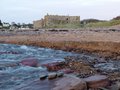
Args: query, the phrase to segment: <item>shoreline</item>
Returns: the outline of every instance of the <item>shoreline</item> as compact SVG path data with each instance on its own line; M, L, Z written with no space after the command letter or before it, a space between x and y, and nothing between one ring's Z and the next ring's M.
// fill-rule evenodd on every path
M73 31L70 30L66 31L58 32L54 31L35 31L29 32L31 31L21 32L23 31L19 32L1 32L4 34L0 35L0 43L6 43L23 45L29 45L42 47L47 48L57 49L71 52L82 53L88 53L97 55L102 57L116 59L120 60L120 33L116 32L112 32L107 30L104 32L95 32L94 30L92 31Z
M7 41L1 42L0 40L0 43L16 44L21 45L25 45L36 46L40 47L49 48L57 50L61 50L70 52L81 53L91 54L106 58L107 59L120 60L120 43L116 42L76 42L70 41L56 42L42 41L38 42L34 41L23 41L25 42L17 40L15 41L9 41L5 42Z

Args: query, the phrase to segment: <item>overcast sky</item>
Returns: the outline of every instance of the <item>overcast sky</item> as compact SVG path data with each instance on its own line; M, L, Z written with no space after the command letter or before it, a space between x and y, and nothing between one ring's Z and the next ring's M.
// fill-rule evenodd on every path
M9 22L14 22L12 21L19 23L17 22L24 23L22 22L28 23L32 23L33 20L36 20L41 18L48 13L49 14L56 15L65 15L80 16L82 20L85 19L90 18L94 18L98 19L107 20L111 19L116 16L120 15L120 0L0 0L0 18L2 21Z

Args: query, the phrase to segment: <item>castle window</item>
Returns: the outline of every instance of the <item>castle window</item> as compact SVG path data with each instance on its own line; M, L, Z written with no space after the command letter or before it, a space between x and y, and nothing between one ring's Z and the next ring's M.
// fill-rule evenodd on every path
M65 19L68 20L68 19L69 18Z

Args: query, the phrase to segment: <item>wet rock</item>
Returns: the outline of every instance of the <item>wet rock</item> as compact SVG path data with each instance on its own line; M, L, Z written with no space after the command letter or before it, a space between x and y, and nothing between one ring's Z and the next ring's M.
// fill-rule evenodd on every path
M94 65L94 67L101 71L110 73L113 72L118 72L120 69L120 62L118 61L111 61L113 62L103 63L102 63Z
M92 75L90 74L86 74L82 73L84 74L80 73L76 73L75 75L80 78L86 78L90 76Z
M72 77L68 76L65 76L65 77L53 79L51 80L46 79L44 80L33 80L35 81L31 80L27 81L22 83L22 85L16 86L14 90L73 90L72 88L76 88L74 90L86 90L86 83L82 80L78 78L74 77L70 76ZM59 84L60 82L60 87L61 88L63 89L60 89L58 87L59 85L55 85L58 84ZM64 86L61 85L62 83L63 85ZM77 89L78 88L80 89Z
M120 72L111 72L113 73L109 73L108 76L109 80L112 81L118 81L119 80L120 82Z
M65 61L68 62L78 61L81 62L88 64L91 64L89 65L93 64L98 63L98 59L96 59L92 57L85 55L87 56L84 55L82 56L69 56L65 57Z
M21 52L11 51L10 54L21 54Z
M41 75L40 78L40 80L42 80L46 79L48 75Z
M63 77L64 73L62 72L58 72L57 75L57 77Z
M120 82L116 82L116 84L112 85L110 88L110 90L120 90Z
M55 82L55 88L54 86L53 90L87 90L86 82L85 82L82 80L76 77L71 76L67 76L65 77L64 77L60 79Z
M87 83L88 88L96 89L102 87L107 87L109 85L109 81L107 77L103 75L93 75L95 76L91 76L89 77L84 79Z
M57 71L63 69L65 66L66 65L65 62L52 62L54 63L50 63L42 65L43 66L47 67L47 70L50 71Z
M109 90L109 89L102 87L101 87L97 90Z
M118 88L118 90L120 90L120 81L116 83L116 84Z
M95 64L102 63L106 63L108 61L105 61L105 59L98 57L96 57L92 55L81 55L83 56L79 55L81 56L68 56L64 58L66 62L70 62L77 61L82 62L88 64L92 66Z
M38 63L38 59L34 58L26 58L24 59L20 62L21 64L26 66L37 67Z
M48 80L47 79L43 80L32 80L25 82L22 83L24 84L16 86L14 89L15 90L52 90L54 83L56 79L52 80ZM12 88L11 90L13 90Z
M53 79L57 78L57 74L55 73L49 73L48 75L48 79Z
M73 56L68 56L64 58L67 63L71 62L76 60L77 57Z

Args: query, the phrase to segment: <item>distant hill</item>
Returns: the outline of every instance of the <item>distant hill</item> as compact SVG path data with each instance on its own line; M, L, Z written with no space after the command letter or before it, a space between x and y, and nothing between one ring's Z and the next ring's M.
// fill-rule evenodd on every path
M92 23L102 22L104 20L92 19L85 19L81 21L81 24L85 24Z
M91 20L91 18L89 21L89 19L85 21L84 19L84 21L88 23L84 24L84 27L109 27L117 25L120 25L120 16L118 16L108 21L99 20L95 19Z

